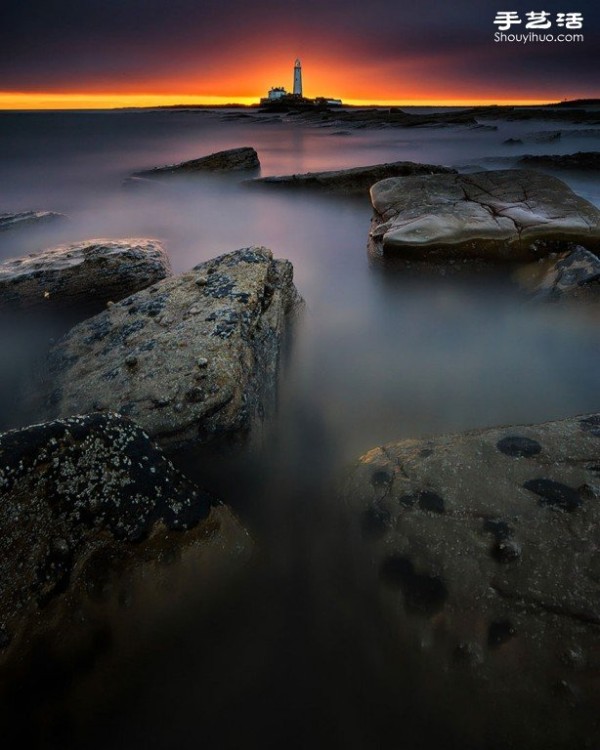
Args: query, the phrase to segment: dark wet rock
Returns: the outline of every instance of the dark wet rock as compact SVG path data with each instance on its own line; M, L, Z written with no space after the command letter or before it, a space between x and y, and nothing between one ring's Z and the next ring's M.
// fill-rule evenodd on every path
M35 226L58 221L66 218L63 214L47 211L25 211L27 212L7 213L0 213L0 231L5 231L20 228Z
M513 747L552 747L572 748L574 738L592 737L598 726L599 707L592 664L597 648L600 619L598 532L600 525L600 502L589 494L600 491L599 443L594 431L600 429L600 415L595 414L536 425L503 427L388 444L366 453L346 477L341 491L347 507L355 519L356 543L366 551L363 573L377 590L387 626L397 639L399 674L409 653L419 653L411 680L432 703L452 693L454 710L466 711L477 695L474 747L487 747L486 739L500 731ZM565 715L554 703L552 686L557 679L573 680L584 707L577 717ZM419 503L424 487L444 500L444 514L430 512ZM386 514L377 534L364 534L364 512L376 507L380 518ZM578 670L565 663L565 648L578 653ZM514 706L525 700L528 722L519 721ZM391 478L384 486L372 482L375 473L384 473Z
M515 457L528 457L536 455L541 452L541 446L537 441L521 436L507 436L499 441L497 445L498 450L507 455Z
M79 311L91 314L100 310L110 301L116 301L171 275L170 262L160 242L148 239L96 239L58 247L0 263L0 311L30 308Z
M600 295L600 260L597 255L580 246L576 246L572 250L551 258L544 262L527 265L518 271L515 277L518 283L536 299L545 300L575 299L588 300L598 299Z
M142 429L120 416L104 413L51 422L0 435L0 669L0 718L5 728L15 696L23 694L29 718L71 692L75 704L90 687L87 678L97 670L114 669L114 681L138 659L143 660L157 647L157 638L193 609L215 604L215 591L221 591L245 571L252 553L252 541L229 509L188 481L151 442ZM91 705L98 705L92 691Z
M568 170L585 171L596 171L600 170L600 152L577 152L577 153L562 155L525 155L519 158L519 163L528 168L538 168Z
M101 548L114 546L118 543L137 545L152 535L158 524L172 531L191 529L209 518L213 499L186 480L150 441L142 429L127 419L113 414L94 414L55 421L0 434L0 526L3 540L0 550L0 623L6 623L32 604L41 608L66 590L82 559Z
M258 425L274 403L280 351L289 320L288 316L301 302L294 286L292 265L286 260L274 260L270 250L254 247L233 252L202 264L184 274L158 283L115 304L102 313L75 326L50 352L45 380L34 387L34 400L42 400L41 409L48 419L99 410L127 414L164 445L224 438L240 439Z
M330 192L337 192L345 194L366 194L374 183L387 178L412 175L453 174L457 171L444 166L421 164L410 162L396 162L331 171L291 175L266 177L249 181L245 184L252 186L320 189Z
M590 203L576 195L561 180L532 171L520 170L502 170L456 175L445 174L390 178L377 183L370 189L374 212L370 235L371 252L377 255L386 252L421 261L454 258L494 261L517 261L540 258L554 252L568 249L573 243L580 243L589 249L600 248L600 211Z
M190 160L176 164L163 166L137 172L132 175L138 178L157 178L175 175L188 175L200 172L216 172L249 171L260 169L260 163L256 150L251 147L242 147L218 152L196 159Z

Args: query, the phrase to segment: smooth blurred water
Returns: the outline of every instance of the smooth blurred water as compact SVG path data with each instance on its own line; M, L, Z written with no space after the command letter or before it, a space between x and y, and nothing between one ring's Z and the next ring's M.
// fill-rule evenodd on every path
M131 171L200 156L220 149L250 145L258 150L264 175L348 167L403 159L470 169L507 166L505 159L523 153L565 153L593 149L594 139L574 135L549 145L527 142L532 132L570 128L546 122L496 122L498 130L459 128L360 130L347 137L293 123L222 122L220 112L0 113L0 211L37 209L65 212L70 220L41 229L0 234L0 259L56 244L96 237L152 236L164 241L177 273L218 254L251 245L265 245L294 263L296 285L307 303L282 370L278 409L261 450L249 460L229 458L209 478L255 534L265 558L248 592L233 598L225 638L173 622L173 636L143 664L123 665L145 676L124 699L125 716L87 717L95 732L102 722L110 746L168 747L174 741L186 747L201 744L203 727L215 747L240 747L244 738L295 747L400 747L388 735L397 706L380 703L399 677L387 672L376 641L382 637L371 592L358 591L348 569L356 551L345 548L330 484L346 463L372 447L392 440L494 425L537 422L598 410L599 335L596 316L573 307L533 305L522 298L503 276L410 277L370 262L366 250L371 211L368 201L297 192L252 190L233 177L210 176L156 183L151 189L127 190L120 185ZM32 353L47 334L14 329L4 333L1 401L8 404ZM600 184L584 175L566 174L562 179L600 206ZM201 484L211 472L191 457L173 457ZM417 706L406 738L428 725L426 706ZM215 638L208 690L204 675L208 636ZM243 716L244 726L227 724L229 702ZM243 666L255 652L263 655L260 668ZM502 143L507 137L524 138L525 144L510 148ZM451 730L458 745L464 713ZM224 658L232 648L238 656L231 664ZM107 685L100 688L107 696L118 687Z

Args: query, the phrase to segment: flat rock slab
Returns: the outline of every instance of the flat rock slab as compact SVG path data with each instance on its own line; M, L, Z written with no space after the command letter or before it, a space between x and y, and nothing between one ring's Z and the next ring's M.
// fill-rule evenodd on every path
M516 261L536 259L550 253L569 249L569 243L580 244L591 250L600 247L600 211L587 201L575 194L559 179L528 170L502 170L467 174L420 176L387 179L375 184L370 190L374 214L370 235L371 250L375 252L388 251L423 260L452 257L500 261Z
M399 640L408 651L417 648L422 662L418 667L429 695L450 690L458 702L475 700L472 716L476 732L505 731L544 747L543 739L552 738L552 747L579 746L573 741L598 729L600 700L593 678L597 677L600 618L600 415L595 414L537 425L503 427L419 440L407 440L375 448L360 458L345 483L343 493L372 562L371 575Z
M48 309L75 310L79 309L87 313L99 312L109 301L116 301L171 275L170 262L160 242L148 239L94 239L58 247L0 263L0 310L5 311L40 307Z
M90 621L81 615L82 600L97 602L105 596L111 574L130 568L143 568L148 576L148 564L170 550L170 558L191 544L201 546L205 554L201 565L216 576L215 561L228 555L240 561L240 550L251 548L249 537L226 507L186 479L152 443L144 431L129 420L114 414L98 414L59 420L0 434L0 663L29 648L31 635L46 627L54 632L53 641L74 643L78 633L89 631ZM79 600L76 607L70 599L77 589ZM61 629L62 619L69 620L68 630Z
M199 172L220 172L256 170L260 168L260 162L256 150L251 147L243 147L218 152L199 158L171 165L162 166L133 173L133 177L158 178L179 175L187 175Z
M456 170L443 166L413 163L402 161L347 169L282 176L273 176L247 181L248 185L255 186L322 189L327 191L348 194L364 194L368 192L369 188L377 182L387 178L411 175L448 174L455 174Z
M280 350L288 316L300 300L294 286L292 264L285 260L274 260L269 249L253 247L233 252L199 265L187 273L160 282L113 305L104 312L75 326L50 352L46 382L35 388L43 397L42 412L51 418L95 411L115 411L133 418L153 437L163 444L208 440L214 437L244 435L257 423L274 398Z
M5 231L19 228L35 226L41 224L52 222L67 218L63 214L47 211L26 211L28 212L6 213L0 213L0 231Z

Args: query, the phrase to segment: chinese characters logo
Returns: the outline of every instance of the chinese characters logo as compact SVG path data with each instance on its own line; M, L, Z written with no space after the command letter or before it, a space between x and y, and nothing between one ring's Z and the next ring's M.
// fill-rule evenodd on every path
M561 32L565 30L582 30L584 18L582 12L561 12L553 13L544 10L538 11L531 10L523 14L513 11L497 11L493 24L497 27L497 31L494 35L494 41L541 42L563 42L584 41L583 34L562 33L552 34L554 33L537 34L538 30L556 29ZM517 34L505 34L509 31L517 31L522 32Z

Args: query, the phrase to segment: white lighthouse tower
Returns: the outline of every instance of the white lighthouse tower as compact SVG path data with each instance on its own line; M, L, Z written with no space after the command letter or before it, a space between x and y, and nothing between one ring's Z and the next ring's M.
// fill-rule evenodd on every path
M300 59L296 59L294 67L293 92L293 96L302 96L302 76L301 63Z

